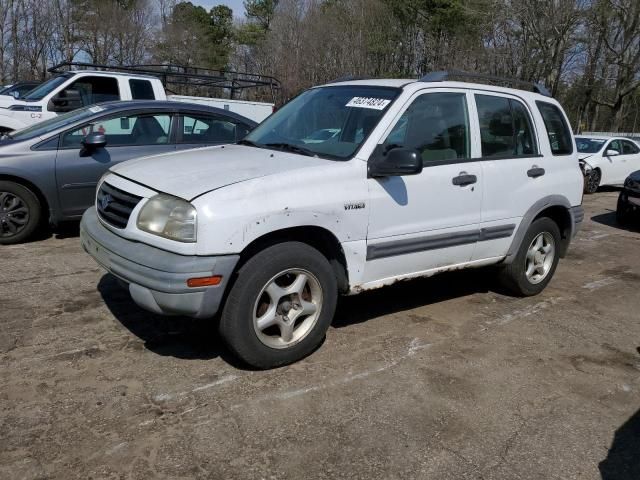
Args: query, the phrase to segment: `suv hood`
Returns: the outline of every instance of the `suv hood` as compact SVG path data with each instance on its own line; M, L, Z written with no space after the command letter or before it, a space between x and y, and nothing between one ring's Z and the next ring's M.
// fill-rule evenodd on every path
M205 193L231 184L288 171L326 165L330 160L279 151L239 145L222 146L193 149L137 159L114 166L111 171L123 177L158 191L176 196L187 200L191 200Z

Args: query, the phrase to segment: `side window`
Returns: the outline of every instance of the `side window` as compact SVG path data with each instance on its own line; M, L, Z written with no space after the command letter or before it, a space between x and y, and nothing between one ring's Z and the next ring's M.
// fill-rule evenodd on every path
M237 134L241 134L240 139L246 134L247 130L245 126L237 124L228 118L215 116L201 115L183 115L183 128L182 143L195 144L232 143L236 142Z
M61 148L80 148L83 137L94 132L105 133L107 142L107 147L112 146L156 145L167 144L169 140L171 117L167 115L137 115L98 120L63 134Z
M570 129L560 109L555 105L546 102L538 101L536 103L543 119L551 147L552 155L565 155L573 153L573 143Z
M91 105L96 103L119 100L120 98L117 79L110 77L83 77L70 85L64 91L75 90L79 93L83 106Z
M137 99L144 100L151 100L155 99L152 83L147 80L131 79L129 81L130 90L131 88L132 99L137 100Z
M516 151L514 122L512 116L510 103L508 98L495 96L483 95L475 95L479 118L481 139L482 157L501 157L514 155Z
M399 146L417 149L420 153L425 166L433 162L470 158L469 123L465 93L427 93L416 98L403 114L395 125L383 144L384 149Z
M618 140L614 140L609 143L605 151L605 154L607 150L614 150L621 154L623 153L621 142Z
M633 143L629 141L623 139L622 144L622 153L626 155L627 154L636 154L640 152L640 149Z
M521 102L511 99L510 101L514 123L515 143L515 153L517 156L526 155L534 155L538 153L532 121L526 108Z

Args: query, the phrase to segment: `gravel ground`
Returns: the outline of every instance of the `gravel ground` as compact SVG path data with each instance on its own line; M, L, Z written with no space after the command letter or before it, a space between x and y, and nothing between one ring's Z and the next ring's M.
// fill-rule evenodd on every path
M81 249L76 226L29 244L0 248L0 479L80 478L279 479L349 478L358 479L640 479L640 230L625 230L615 224L616 191L585 197L586 222L548 288L538 297L522 299L507 296L494 289L490 270L465 271L409 282L341 300L335 322L323 346L309 358L286 368L266 372L246 371L225 352L209 322L153 316L137 308L123 291Z

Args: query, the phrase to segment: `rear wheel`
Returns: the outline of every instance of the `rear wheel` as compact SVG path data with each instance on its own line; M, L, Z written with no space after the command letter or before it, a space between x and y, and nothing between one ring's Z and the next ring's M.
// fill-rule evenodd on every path
M596 192L600 186L601 178L601 171L596 168L589 172L585 177L584 192L588 194L592 194Z
M24 186L14 182L4 181L0 181L0 244L13 244L21 242L28 238L36 229L39 225L41 214L41 208L37 196L30 190Z
M513 293L522 296L529 296L536 295L542 291L550 281L555 271L559 259L558 252L561 239L559 228L553 220L543 217L534 221L529 228L512 263L504 267L499 274L503 285Z
M271 368L291 363L305 357L320 345L332 320L337 300L337 279L327 259L318 250L299 242L286 242L268 248L258 253L242 266L226 301L220 320L220 332L231 350L244 362L254 367L262 369Z

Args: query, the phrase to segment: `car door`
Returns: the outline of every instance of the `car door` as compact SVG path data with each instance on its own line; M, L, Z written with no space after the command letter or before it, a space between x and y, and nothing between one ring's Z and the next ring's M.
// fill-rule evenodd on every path
M635 171L640 170L640 148L633 142L629 140L620 140L622 148L622 155L624 158L623 166L624 164L624 169L622 173L623 176L620 183L623 183L628 176L630 174Z
M176 149L171 137L172 114L168 113L136 113L105 117L61 134L56 159L56 179L62 212L65 217L79 216L94 203L95 190L99 179L110 167L120 162L139 157L167 152ZM105 133L107 144L104 148L90 149L83 147L82 142L86 135L97 132Z
M462 90L450 89L430 89L415 94L397 117L370 159L398 146L417 149L423 161L423 171L417 175L368 179L371 212L367 238L367 255L364 278L368 282L463 263L470 261L475 243L478 238L482 196L482 170L479 162L472 160L478 153L474 151L469 120L469 95Z
M562 174L549 155L542 156L538 136L545 133L536 130L533 120L533 107L517 96L476 90L473 95L475 108L474 114L479 132L481 156L483 168L484 192L482 211L481 228L484 233L482 242L478 242L473 258L477 260L499 257L505 255L510 245L512 236L518 224L530 207L545 196L554 194L554 179ZM557 132L552 132L553 138L557 136Z
M602 153L602 159L601 168L602 174L601 183L602 185L611 184L617 184L624 181L624 175L626 159L623 153L622 141L615 139L608 142ZM611 155L607 153L611 151L619 152Z
M184 149L216 145L234 143L248 134L251 129L251 127L232 117L221 115L195 112L193 113L185 113L180 115L180 127L178 127L177 144L177 149Z

